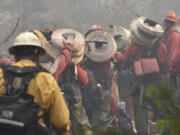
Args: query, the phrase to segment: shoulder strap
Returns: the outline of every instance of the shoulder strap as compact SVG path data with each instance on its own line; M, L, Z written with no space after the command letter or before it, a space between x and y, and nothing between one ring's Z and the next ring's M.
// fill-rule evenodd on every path
M151 48L145 47L142 48L142 58L155 58L156 56L157 51L160 45L160 40L159 38L156 42Z
M160 39L158 39L153 47L152 46L151 53L151 57L153 57L151 58L156 57L157 51L160 45Z
M41 31L36 30L31 31L38 36L42 43L43 41L43 43L46 42L47 42L47 40L45 36L40 32Z

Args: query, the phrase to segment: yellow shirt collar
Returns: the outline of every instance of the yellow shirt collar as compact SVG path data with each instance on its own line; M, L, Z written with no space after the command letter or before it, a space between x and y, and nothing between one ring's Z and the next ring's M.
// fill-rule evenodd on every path
M36 64L32 61L28 59L23 59L13 64L12 65L20 67L32 66L36 66Z

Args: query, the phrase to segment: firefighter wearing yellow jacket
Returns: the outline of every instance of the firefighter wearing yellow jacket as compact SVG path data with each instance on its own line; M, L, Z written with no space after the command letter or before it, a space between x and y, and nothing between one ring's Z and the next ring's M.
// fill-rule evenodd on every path
M64 100L62 93L56 82L54 78L50 73L40 71L42 72L38 72L36 76L30 80L29 84L27 86L27 94L32 96L34 97L33 102L39 104L40 108L38 112L38 116L42 116L43 114L47 114L49 115L48 120L50 124L55 130L59 135L69 135L70 128L69 121L69 111ZM24 68L33 67L37 67L39 64L39 59L40 55L45 54L45 50L44 49L43 44L34 33L30 32L24 32L20 34L19 34L15 40L12 47L9 48L9 52L14 55L16 61L15 63L11 65L11 67ZM8 88L7 88L5 84L6 80L4 73L2 69L0 69L0 96L8 92L6 92ZM44 118L40 118L37 123L43 127L45 126L45 120Z

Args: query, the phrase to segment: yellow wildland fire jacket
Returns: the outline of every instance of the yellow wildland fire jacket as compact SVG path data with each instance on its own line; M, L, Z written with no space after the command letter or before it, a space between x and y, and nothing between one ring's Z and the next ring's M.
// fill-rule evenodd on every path
M39 72L36 76L36 77L31 80L28 86L27 93L33 96L34 96L34 102L38 103L41 105L41 109L38 115L40 116L48 112L49 114L49 119L50 123L56 130L56 131L62 135L69 135L70 128L69 121L69 111L66 104L61 91L56 81L53 76L49 73L45 72ZM20 67L36 66L37 65L30 60L24 59L12 64L12 65ZM6 90L4 83L5 82L2 69L0 69L0 94L3 94ZM39 123L41 124L43 123L43 119L40 119Z

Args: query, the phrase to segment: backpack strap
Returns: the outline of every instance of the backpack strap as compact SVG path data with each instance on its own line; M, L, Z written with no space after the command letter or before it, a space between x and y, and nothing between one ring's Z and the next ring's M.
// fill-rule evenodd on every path
M158 39L155 44L155 46L154 44L151 48L145 47L142 49L143 55L142 53L142 58L155 58L156 56L157 51L160 45L160 39Z
M156 57L156 54L158 49L160 45L160 39L158 39L153 47L152 46L151 53L151 57Z

